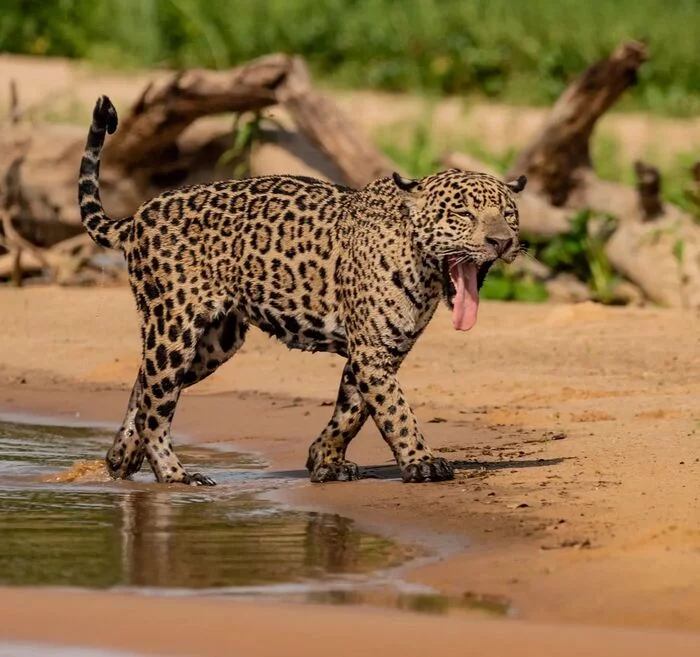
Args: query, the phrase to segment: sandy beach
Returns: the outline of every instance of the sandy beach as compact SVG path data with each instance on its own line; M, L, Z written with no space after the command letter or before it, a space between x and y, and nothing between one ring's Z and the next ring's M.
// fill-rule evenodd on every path
M333 355L292 353L255 330L240 354L208 380L184 393L174 427L176 442L227 441L242 450L263 455L276 475L294 482L278 494L293 506L341 513L368 529L402 541L449 546L445 558L407 571L406 579L457 597L466 593L504 597L512 603L514 620L442 618L364 608L323 608L195 599L157 599L93 593L77 594L38 589L0 591L0 637L137 649L149 654L245 654L355 654L362 647L411 654L489 654L650 655L664 649L675 655L700 654L700 552L698 372L700 368L700 320L691 313L676 310L613 308L592 304L564 305L483 304L478 326L467 335L452 331L448 312L442 308L402 369L401 380L431 445L458 465L454 482L404 486L376 429L369 423L351 447L350 457L374 476L358 482L311 485L303 469L308 444L327 421L343 362ZM111 287L80 288L0 289L4 321L0 341L0 412L37 414L67 420L119 423L139 358L137 323L128 289ZM118 615L129 609L129 630L120 633ZM190 626L171 622L178 613L192 620ZM260 636L267 622L276 632ZM61 606L60 621L51 611Z

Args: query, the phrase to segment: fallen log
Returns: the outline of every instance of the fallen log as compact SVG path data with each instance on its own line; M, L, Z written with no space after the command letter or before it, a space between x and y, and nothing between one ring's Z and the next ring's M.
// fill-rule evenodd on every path
M177 146L178 139L193 122L203 116L259 110L277 103L276 89L288 74L292 64L292 58L282 54L272 54L252 61L242 66L222 71L196 69L180 72L157 84L148 85L130 111L124 114L119 130L106 144L104 150L105 166L121 166L127 173L135 170L158 171L178 160L179 152Z
M668 203L662 203L659 197L662 181L659 171L654 167L638 161L635 165L638 193L638 211L635 220L621 221L606 245L606 255L616 270L638 285L648 298L664 306L694 308L700 308L700 227L691 216Z
M528 185L519 202L523 232L546 230L552 234L568 231L567 217L578 211L586 209L617 218L617 226L604 251L615 270L633 282L647 298L666 306L700 308L700 227L689 214L672 204L662 202L660 194L662 182L660 174L651 164L635 163L636 188L602 180L596 176L590 154L590 139L597 121L625 90L635 83L639 68L649 56L645 45L630 41L618 47L609 58L595 64L569 86L556 103L541 130L516 160L507 176L528 175ZM696 203L700 197L700 163L693 168L694 183L686 193ZM442 162L459 167L464 161L471 169L488 170L473 159L462 161L452 154ZM527 207L533 198L539 202L539 206ZM638 303L637 293L626 296ZM564 215L550 214L559 209Z
M118 267L91 267L87 266L99 249L85 233L57 244L47 249L41 249L33 245L29 248L13 249L8 253L0 256L0 279L10 278L16 284L20 284L26 276L42 274L46 275L47 282L63 285L81 284L98 280L119 280L125 278Z
M296 57L291 60L290 70L277 89L277 98L289 113L298 130L330 157L343 174L344 182L354 187L361 187L378 178L390 175L395 171L402 173L399 167L380 152L366 135L361 132L331 98L319 92L313 87L307 67L302 58Z
M334 162L346 184L359 188L378 177L389 175L398 168L382 154L330 97L321 93L313 86L307 66L302 58L276 54L255 60L243 66L225 71L195 70L176 75L157 86L148 87L122 123L121 128L107 144L104 151L105 166L118 165L132 176L135 169L141 170L142 175L152 169L161 182L169 162L174 170L182 169L181 154L176 141L194 121L204 116L229 112L254 112L276 104L284 108L300 133Z
M21 263L22 251L28 251L39 261L46 270L53 274L50 265L44 256L41 249L26 239L18 232L13 223L13 216L18 210L20 198L20 189L21 185L19 171L23 158L22 154L13 160L6 173L2 187L2 204L0 225L3 233L2 246L10 253L11 267L10 275L12 282L16 287L21 287L23 280L23 273ZM12 95L11 111L12 123L16 122L16 88L12 84Z
M608 58L592 65L564 91L553 107L540 130L517 158L507 174L508 179L524 174L528 177L527 197L534 196L541 201L532 210L546 217L551 216L556 218L551 225L545 221L546 234L568 231L568 222L560 217L585 209L616 217L621 221L640 221L646 211L637 190L631 187L599 179L595 173L590 154L590 140L597 121L618 100L622 93L636 82L638 70L649 57L646 45L633 41L621 44ZM562 215L551 213L556 209L562 209ZM678 208L666 208L673 213Z
M627 222L621 223L606 245L606 255L615 269L637 285L649 299L668 307L700 308L700 229L685 217L665 216L652 222L639 223Z
M592 133L598 120L617 100L625 90L636 83L638 70L649 57L646 45L632 40L621 45L607 58L592 65L564 91L552 109L544 125L528 147L524 149L509 172L508 176L515 177L524 173L528 178L528 186L533 191L537 191L555 206L564 206L574 190L583 183L582 174L592 170L589 144Z
M20 171L21 183L18 194L18 209L13 215L13 223L20 234L38 246L46 247L83 232L77 202L77 180L79 163L84 145L86 130L75 126L55 125L30 126L21 124L15 128L0 131L0 146L7 155L0 162L0 179L4 178L11 163L17 153L22 153L24 157ZM102 195L106 206L114 216L129 214L140 201L140 189L132 180L115 167L104 167L104 174L101 178Z
M305 155L296 150L295 156L302 159L299 173L315 174L315 163L304 163L302 158L326 164L317 175L353 186L361 186L378 176L400 169L383 156L331 99L314 88L303 59L275 53L226 71L191 70L178 73L147 86L133 107L120 111L120 128L105 144L101 172L101 195L106 208L114 217L132 214L142 202L167 189L182 185L214 181L230 177L235 164L245 158L245 154L234 155L234 160L222 165L222 157L231 152L233 138L231 121L216 117L222 113L257 112L273 105L279 105L296 125L305 148ZM0 151L7 156L0 163L0 179L6 174L8 165L20 152L23 156L18 208L13 221L19 233L38 246L47 247L82 232L76 197L78 169L88 126L30 125L18 121L0 128ZM283 148L290 143L289 135L278 131L278 146ZM15 95L12 116L20 116Z
M606 256L616 271L626 277L634 286L621 282L615 295L616 300L639 305L646 298L662 305L672 307L700 308L700 227L691 216L669 203L661 203L658 194L661 187L660 173L652 166L638 163L636 169L639 177L638 190L595 178L592 172L588 173L586 197L591 205L582 204L578 209L588 208L602 212L607 211L621 219L605 247ZM542 196L527 189L519 195L520 224L523 235L552 236L570 231L569 219L575 210L569 206L562 208L550 205ZM493 173L492 169L474 158L451 152L440 160L444 166ZM557 286L554 296L560 293Z
M347 180L343 173L336 163L316 146L304 135L299 132L278 127L273 129L263 129L262 138L258 143L254 144L248 159L248 163L251 176L257 176L283 174L300 175L319 178L330 182L343 183Z

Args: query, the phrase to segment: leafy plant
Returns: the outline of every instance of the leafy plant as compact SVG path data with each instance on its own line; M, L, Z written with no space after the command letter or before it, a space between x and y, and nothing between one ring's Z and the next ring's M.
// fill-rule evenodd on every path
M604 303L609 303L613 300L612 288L617 279L614 271L605 254L605 245L611 234L616 220L610 216L588 210L584 210L576 214L571 221L571 231L557 236L537 248L537 258L550 268L559 271L568 271L588 285L594 298Z
M267 121L279 128L279 123L265 117L259 112L251 113L237 113L234 117L232 129L233 141L231 147L222 154L219 160L220 165L234 164L232 174L234 178L240 178L249 174L249 155L254 145L267 139L263 123Z
M512 272L499 262L491 270L485 280L480 293L482 298L487 299L506 301L541 302L547 300L548 293L544 285L527 274L521 276Z
M683 258L685 250L685 243L682 239L678 238L674 243L672 251L674 257L676 261L679 266L683 264Z

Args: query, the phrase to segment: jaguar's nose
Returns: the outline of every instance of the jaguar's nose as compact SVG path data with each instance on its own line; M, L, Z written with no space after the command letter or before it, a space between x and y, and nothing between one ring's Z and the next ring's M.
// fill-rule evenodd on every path
M512 248L514 241L512 237L487 237L486 240L487 244L494 247L496 252L499 257L508 252Z

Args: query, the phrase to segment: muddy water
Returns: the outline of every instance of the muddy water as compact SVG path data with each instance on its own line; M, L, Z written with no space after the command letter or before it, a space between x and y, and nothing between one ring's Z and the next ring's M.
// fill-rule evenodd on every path
M260 477L264 464L249 456L205 447L180 451L186 463L213 475L220 485L214 488L165 487L143 482L111 482L100 462L111 437L106 432L89 428L0 423L0 584L67 586L98 588L128 587L182 589L252 589L274 585L321 582L344 576L362 576L396 566L416 555L382 538L356 530L352 521L336 515L290 511L261 500L254 492L280 484ZM150 472L138 479L151 480Z

